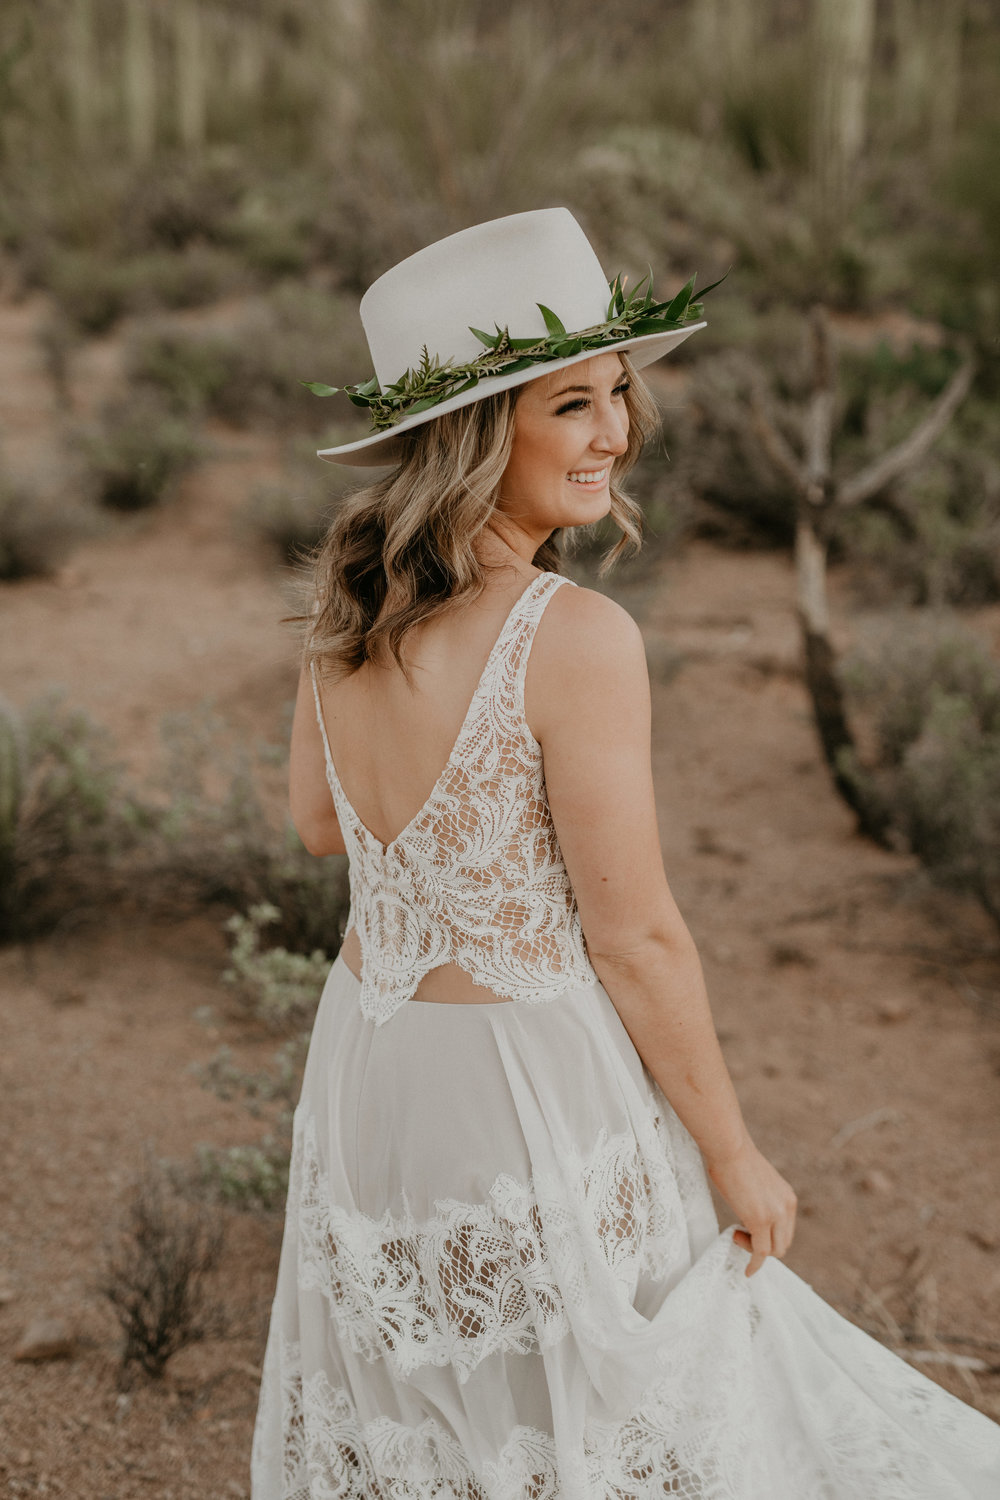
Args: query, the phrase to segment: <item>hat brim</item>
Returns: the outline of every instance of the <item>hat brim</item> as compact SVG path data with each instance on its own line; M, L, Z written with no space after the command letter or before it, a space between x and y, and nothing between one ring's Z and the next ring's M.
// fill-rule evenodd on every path
M605 348L591 349L580 354L539 364L531 369L485 378L474 388L403 420L391 428L349 444L317 451L319 457L329 462L358 467L376 467L392 465L402 457L402 445L399 440L403 434L442 415L469 405L485 397L529 382L542 376L568 368L606 352L628 352L632 362L638 369L654 362L708 323L702 321L681 329L611 342Z

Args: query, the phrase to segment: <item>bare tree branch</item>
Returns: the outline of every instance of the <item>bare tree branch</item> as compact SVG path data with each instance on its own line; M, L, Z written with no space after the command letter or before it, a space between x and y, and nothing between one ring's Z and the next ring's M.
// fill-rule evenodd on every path
M836 499L839 505L850 506L866 500L919 460L944 431L954 413L969 391L975 370L975 359L968 356L923 418L904 440L838 488Z
M765 453L776 469L788 479L799 494L807 498L809 489L809 478L805 468L771 418L766 390L760 372L754 370L750 388L753 429Z
M824 308L818 305L811 309L810 322L813 362L813 391L807 408L805 425L806 469L809 491L806 498L813 504L822 504L828 499L832 462L833 421L836 396L836 379L835 356L828 317Z

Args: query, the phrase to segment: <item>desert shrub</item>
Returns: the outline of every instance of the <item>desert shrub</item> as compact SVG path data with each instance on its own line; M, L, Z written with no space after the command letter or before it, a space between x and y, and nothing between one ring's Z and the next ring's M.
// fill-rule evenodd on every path
M156 789L161 806L154 837L145 851L152 885L172 905L186 907L215 901L241 913L260 903L271 903L281 913L274 925L274 940L294 953L312 953L316 948L337 949L349 900L346 859L318 859L308 854L287 818L269 813L262 800L259 774L262 760L272 766L286 755L285 749L235 742L209 704L197 710L166 716L161 726L165 763Z
M197 1169L202 1187L228 1205L243 1211L280 1212L284 1206L288 1188L291 1141L290 1122L287 1135L266 1134L258 1144L220 1148L201 1143L196 1150Z
M692 376L684 405L666 414L664 441L674 457L670 469L677 486L691 496L691 527L700 535L714 537L734 546L789 546L794 539L795 497L788 480L776 473L763 454L748 421L752 366L739 350L702 359ZM775 402L776 418L787 431L795 421L785 403Z
M20 713L8 704L0 704L0 940L28 936L119 892L125 861L150 825L150 816L128 786L121 766L113 760L107 736L83 711L67 708L60 695L50 693Z
M0 581L50 575L56 571L79 543L95 531L95 518L78 502L63 498L32 493L27 485L14 483L0 476Z
M239 516L240 529L263 542L281 561L290 564L300 563L325 534L332 510L341 496L359 482L349 469L325 463L315 457L316 441L292 446L284 472L278 479L256 486Z
M865 726L873 751L870 764L845 767L887 810L899 839L921 859L934 879L948 887L973 895L1000 926L1000 666L977 638L951 620L935 619L898 623L854 651L843 666L854 707Z
M277 759L272 747L258 747L256 761L247 746L232 746L221 722L207 709L166 718L162 727L166 761L158 783L137 793L112 755L108 736L81 711L68 709L59 694L49 694L22 712L0 702L0 941L27 936L127 899L131 907L165 914L215 903L239 912L268 901L281 911L272 935L291 955L338 947L349 902L345 859L317 859L307 853L289 821L267 812L259 788L259 762Z
M1000 600L1000 451L993 418L994 403L979 397L965 403L927 457L861 510L847 512L837 519L835 545L851 564L855 585L864 598L879 603L889 599L913 605L973 605ZM857 449L857 467L902 435L928 401L950 370L941 350L928 350L919 362L905 357L897 365L912 372L910 383L894 385L850 373L845 383L845 444Z
M225 1202L244 1210L278 1211L284 1206L292 1144L294 1111L300 1092L310 1033L308 1025L295 1033L277 1052L270 1067L251 1074L234 1066L230 1049L222 1046L208 1063L194 1068L203 1085L225 1101L240 1098L253 1118L267 1117L267 1131L257 1143L221 1149L203 1143L196 1151L197 1170L202 1186Z
M209 414L238 426L268 425L318 428L321 408L301 382L315 378L339 385L368 375L370 365L354 300L291 283L276 287L267 299L252 304L230 327L197 332L162 326L139 331L127 350L127 370L132 382L155 389L177 412Z
M129 310L132 286L128 265L117 262L102 251L69 247L51 254L45 278L58 306L72 327L81 333L93 336L105 333Z
M96 1289L110 1305L124 1336L121 1358L123 1376L136 1364L153 1378L160 1378L170 1357L181 1349L206 1337L221 1336L229 1325L223 1305L209 1295L207 1279L218 1264L224 1241L224 1225L212 1205L185 1188L183 1175L157 1160L147 1149L146 1163L135 1179L115 1231L105 1243Z
M282 1029L313 1015L332 961L325 951L316 948L311 954L290 952L283 946L261 947L263 929L281 922L282 914L276 906L263 902L252 906L247 914L235 913L225 924L232 937L229 966L224 972L224 981L234 987L250 1014L272 1029Z
M116 511L134 511L149 508L168 496L176 480L197 461L202 448L190 425L170 410L153 393L146 390L107 404L97 425L81 435L80 444L86 467L86 482L96 502Z

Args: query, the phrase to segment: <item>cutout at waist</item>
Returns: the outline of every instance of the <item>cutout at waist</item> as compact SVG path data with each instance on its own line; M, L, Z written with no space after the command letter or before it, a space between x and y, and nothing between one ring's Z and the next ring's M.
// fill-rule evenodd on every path
M422 978L410 1000L428 1003L469 1005L482 1004L512 1003L509 997L498 995L487 987L478 984L458 964L450 963L433 969ZM363 970L360 938L356 928L352 927L345 936L339 956L356 979L361 983Z

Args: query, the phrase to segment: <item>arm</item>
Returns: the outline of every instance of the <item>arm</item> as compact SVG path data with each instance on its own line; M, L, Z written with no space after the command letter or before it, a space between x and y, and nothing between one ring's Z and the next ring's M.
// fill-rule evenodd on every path
M650 750L650 692L642 636L633 619L613 601L583 588L562 588L547 608L534 642L526 681L525 704L529 725L542 746L549 805L579 909L590 958L642 1060L701 1149L710 1177L748 1231L753 1253L747 1274L753 1274L767 1254L785 1255L793 1233L795 1200L792 1190L752 1144L718 1043L698 954L668 887L659 844Z
M311 678L307 668L300 675L291 736L289 774L289 804L293 824L307 850L314 855L345 854L346 846L337 817L331 789L327 781L324 746L317 719Z

